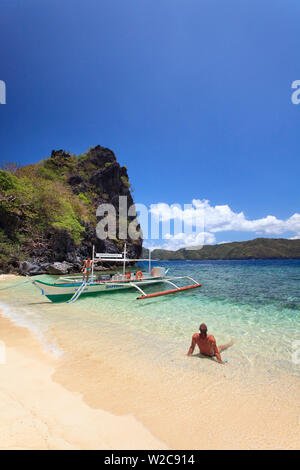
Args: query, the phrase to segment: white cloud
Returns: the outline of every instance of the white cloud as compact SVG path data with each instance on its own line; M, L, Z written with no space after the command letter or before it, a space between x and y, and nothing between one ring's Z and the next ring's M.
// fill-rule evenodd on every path
M236 213L227 205L220 205L212 206L208 200L204 200L194 199L187 209L183 209L178 205L170 206L164 203L151 205L150 212L156 217L160 216L162 221L167 221L171 219L179 219L183 221L188 225L192 225L198 219L203 219L206 230L211 232L232 231L245 231L262 232L266 234L279 234L290 231L300 234L300 214L296 213L286 220L277 219L274 215L269 215L263 218L250 220L246 218L243 212Z
M212 244L216 242L215 234L219 232L233 231L242 232L252 232L257 235L269 235L279 236L287 232L294 233L293 239L300 238L300 214L296 213L287 219L283 220L271 215L258 219L247 219L244 212L235 212L227 205L220 205L212 206L208 200L193 199L192 203L183 207L178 204L171 205L160 203L151 206L150 211L152 216L163 221L166 227L168 222L173 219L178 228L183 223L181 230L177 230L178 233L171 235L167 232L163 235L164 240L160 247L166 249L178 249L182 247L206 244ZM193 226L202 228L194 233L191 231Z
M196 233L188 234L180 233L175 235L167 234L161 244L153 243L145 241L144 245L152 250L157 248L162 249L175 251L181 248L189 247L189 248L193 247L194 249L203 247L203 245L216 243L216 239L214 235L208 232Z

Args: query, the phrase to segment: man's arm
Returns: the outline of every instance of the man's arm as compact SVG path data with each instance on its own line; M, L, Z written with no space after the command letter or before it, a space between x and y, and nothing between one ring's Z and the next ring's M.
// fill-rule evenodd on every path
M225 364L225 362L223 362L218 348L216 344L216 342L214 342L214 350L217 361L221 364Z
M216 356L217 361L221 364L225 364L222 360L221 356L219 352L216 352L215 356Z
M191 345L188 351L187 355L192 355L194 351L196 344L196 340L195 335L193 335Z

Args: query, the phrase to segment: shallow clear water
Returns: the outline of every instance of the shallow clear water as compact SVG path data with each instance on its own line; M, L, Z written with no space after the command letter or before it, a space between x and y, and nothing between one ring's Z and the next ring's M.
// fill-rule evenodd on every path
M232 374L243 376L256 369L272 378L282 372L300 377L300 365L295 364L292 359L296 342L300 340L300 260L291 260L251 261L209 261L159 262L170 269L169 274L177 276L188 275L203 284L201 288L179 294L144 300L136 300L137 292L131 291L82 298L74 304L51 304L30 284L19 280L0 283L0 306L15 306L13 310L7 307L6 314L19 324L32 328L46 346L58 354L63 351L70 352L73 347L95 356L103 354L103 337L111 339L104 344L108 354L119 353L137 355L142 359L149 359L154 363L169 362L172 367L195 367L195 361L183 362L182 357L187 352L192 334L197 330L201 322L207 323L209 332L215 336L218 344L223 344L234 338L235 345L222 355L230 361ZM210 361L203 360L200 366L210 370ZM10 287L19 284L15 289Z

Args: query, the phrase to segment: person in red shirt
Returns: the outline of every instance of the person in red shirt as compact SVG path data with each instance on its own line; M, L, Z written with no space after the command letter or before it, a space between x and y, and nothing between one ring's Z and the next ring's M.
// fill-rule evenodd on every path
M192 338L192 342L187 354L192 355L194 351L196 344L198 345L201 354L212 357L216 357L217 361L221 364L226 364L222 360L220 355L222 351L233 345L232 339L228 344L217 347L215 339L213 335L207 335L207 327L205 323L202 323L199 328L200 333L195 333Z

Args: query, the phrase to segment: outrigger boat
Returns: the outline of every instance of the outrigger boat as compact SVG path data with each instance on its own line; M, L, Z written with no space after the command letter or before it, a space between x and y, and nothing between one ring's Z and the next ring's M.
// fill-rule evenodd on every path
M145 299L180 292L187 290L201 287L202 286L189 276L167 277L168 269L158 266L151 269L151 253L149 249L149 259L131 259L126 257L126 243L125 245L124 252L120 254L97 253L95 256L94 248L93 246L92 269L90 281L82 281L82 276L64 276L59 278L53 283L48 283L28 276L33 285L39 289L51 302L62 302L66 301L70 303L77 301L81 296L94 295L106 292L119 291L126 289L136 289L140 294L136 299ZM123 265L123 272L112 274L114 275L99 273L95 276L94 267L94 260L106 262L121 262ZM134 262L145 262L146 260L149 264L148 272L137 271L136 273L132 273L126 270L126 264ZM172 286L172 289L148 294L143 290L144 287L162 283ZM190 280L193 283L183 287L180 287L173 281L182 280Z

